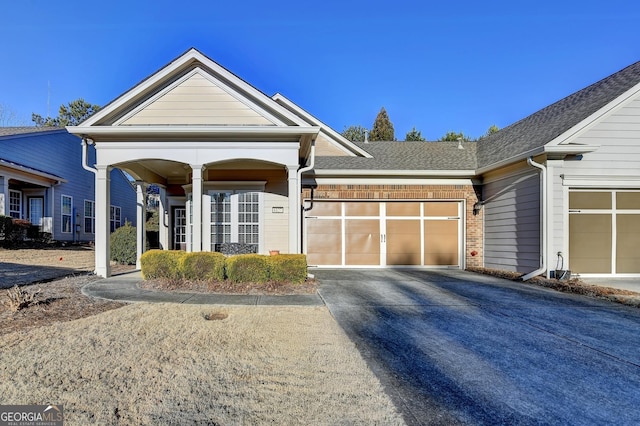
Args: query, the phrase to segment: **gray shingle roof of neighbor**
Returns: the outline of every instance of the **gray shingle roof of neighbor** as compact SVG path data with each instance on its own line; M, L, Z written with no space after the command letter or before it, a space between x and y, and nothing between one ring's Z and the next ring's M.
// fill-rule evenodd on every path
M593 84L554 103L478 142L478 167L482 168L519 155L543 146L582 121L636 85L640 82L640 61L629 66Z
M476 166L476 142L462 142L463 149L458 149L458 142L424 142L402 141L381 141L366 143L354 143L359 147L371 154L373 158L338 156L316 157L315 164L315 169L319 171L324 170L370 170L374 171L397 170L475 170Z
M0 137L5 136L11 136L28 134L33 133L37 133L53 131L58 131L65 130L64 128L52 127L32 127L34 126L28 127L25 126L21 127L0 127Z

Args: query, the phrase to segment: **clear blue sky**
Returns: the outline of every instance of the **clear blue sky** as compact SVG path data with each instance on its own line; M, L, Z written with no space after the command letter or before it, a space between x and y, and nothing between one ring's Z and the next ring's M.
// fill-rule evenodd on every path
M268 95L279 92L338 131L356 123L369 128L382 105L387 109L399 140L414 126L431 141L452 130L479 137L493 124L503 127L640 59L640 2L634 0L440 1L321 0L312 2L283 0L278 2L254 1L91 1L0 0L0 104L21 115L28 125L32 111L46 116L49 93L51 115L57 115L58 106L80 97L103 106L193 46Z

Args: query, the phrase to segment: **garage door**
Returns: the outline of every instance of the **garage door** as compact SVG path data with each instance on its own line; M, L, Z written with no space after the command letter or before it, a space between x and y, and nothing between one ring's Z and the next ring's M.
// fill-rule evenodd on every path
M576 190L569 192L569 266L573 274L640 274L640 192L625 190L580 191Z
M400 202L314 201L312 208L305 214L305 250L309 265L320 266L406 266L461 267L462 203L457 201Z

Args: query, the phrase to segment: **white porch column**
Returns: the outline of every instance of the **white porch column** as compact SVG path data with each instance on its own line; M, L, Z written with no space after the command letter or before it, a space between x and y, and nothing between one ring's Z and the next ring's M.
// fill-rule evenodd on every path
M96 165L97 171L95 185L95 219L96 223L95 236L95 271L96 275L106 278L111 275L110 260L110 167L103 165Z
M158 211L159 233L159 242L161 249L168 250L170 246L169 243L169 225L168 220L169 220L167 207L166 196L166 189L159 186L159 202Z
M192 169L192 210L193 224L191 251L194 252L198 252L202 251L202 210L203 188L203 180L202 182L203 169L203 165L191 165Z
M7 216L9 208L9 179L5 176L0 176L0 215Z
M298 165L287 165L288 177L288 189L289 211L289 253L296 254L301 252L300 229L301 224L300 219L300 195L298 192L297 175Z
M140 181L135 181L137 198L136 207L136 226L137 234L136 269L141 269L140 259L145 250L146 244L146 234L145 230L146 218L146 195L145 190L146 190L144 182Z

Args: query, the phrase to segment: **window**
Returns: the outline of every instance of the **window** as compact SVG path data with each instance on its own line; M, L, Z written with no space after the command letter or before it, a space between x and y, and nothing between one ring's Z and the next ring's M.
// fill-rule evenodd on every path
M215 191L211 193L211 250L216 252L216 245L223 243L241 243L255 246L257 252L259 248L261 192L223 191Z
M20 218L22 211L22 192L15 190L9 190L9 215L13 218Z
M84 233L91 234L95 234L95 202L88 200L84 200Z
M118 228L121 226L121 208L116 206L111 206L110 209L110 231L113 232Z
M62 195L61 212L61 233L72 233L72 197L68 196Z

